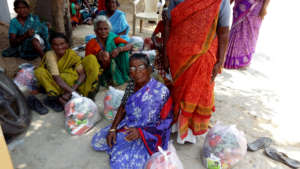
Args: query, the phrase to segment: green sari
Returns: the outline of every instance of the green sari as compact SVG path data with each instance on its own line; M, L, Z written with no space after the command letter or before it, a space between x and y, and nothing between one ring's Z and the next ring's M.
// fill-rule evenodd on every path
M105 69L101 77L100 78L100 84L104 86L107 86L109 82L113 82L111 83L115 86L121 85L128 81L129 81L129 52L122 52L115 58L111 58L110 67L107 69ZM118 47L123 46L125 46L125 44L120 44L117 46L114 41L115 38L119 36L115 34L111 32L110 32L107 39L105 51L109 52L110 53L115 49Z

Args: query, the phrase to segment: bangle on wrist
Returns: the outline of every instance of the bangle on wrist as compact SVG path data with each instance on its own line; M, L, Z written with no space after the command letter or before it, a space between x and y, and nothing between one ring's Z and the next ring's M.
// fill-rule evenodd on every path
M110 129L109 132L116 132L116 129Z
M81 83L81 81L80 83L77 79L75 82L76 85L80 85Z

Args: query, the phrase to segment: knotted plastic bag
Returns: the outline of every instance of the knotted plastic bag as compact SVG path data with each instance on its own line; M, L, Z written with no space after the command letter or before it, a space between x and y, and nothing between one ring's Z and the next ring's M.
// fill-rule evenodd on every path
M30 94L34 94L38 93L37 88L37 81L34 74L34 65L28 63L24 63L20 65L19 66L19 70L16 75L15 79L14 77L14 82L18 87L22 93L26 95Z
M133 49L131 50L136 51L140 51L142 50L144 45L144 41L142 37L136 36L132 36L129 41L129 43L133 45Z
M217 123L207 134L205 140L202 153L202 159L204 166L210 169L227 169L231 168L235 165L246 155L247 149L247 141L244 135L244 133L238 130L235 125L227 126Z
M159 151L151 155L151 156L147 162L144 169L183 169L183 167L182 163L178 157L177 153L175 148L171 142L169 142L168 149L169 150L164 150L160 147L158 147Z
M72 135L81 135L88 131L89 130L94 126L96 122L97 122L102 119L101 118L98 112L98 108L96 104L90 99L86 97L81 96L75 92L74 93L73 91L71 100L66 104L64 108L65 110L65 126L68 133Z
M125 92L121 90L116 89L113 87L109 86L109 89L105 96L104 101L104 117L109 120L113 120L121 103L121 101L123 97Z

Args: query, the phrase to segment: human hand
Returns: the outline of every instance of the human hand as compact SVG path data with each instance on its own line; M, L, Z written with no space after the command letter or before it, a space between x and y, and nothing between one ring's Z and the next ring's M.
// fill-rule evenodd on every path
M118 56L121 51L121 49L122 48L118 47L111 52L111 57L114 58Z
M63 93L62 98L66 101L68 101L71 97L71 93L68 93L68 92L64 94Z
M127 136L124 138L128 141L132 141L140 138L140 136L139 132L137 128L129 128L126 130Z
M107 144L111 149L113 145L116 144L116 132L115 131L113 132L109 132L106 138L107 140Z
M168 58L167 53L165 47L163 50L162 48L163 56L163 65L166 72L168 72L169 68L170 67Z
M167 14L167 10L163 10L162 14L162 18L163 20L167 20L168 18Z
M217 62L214 66L212 72L211 79L211 83L214 82L215 79L218 73L219 73L222 66L222 63Z
M259 17L263 20L267 13L266 9L261 9L260 14L259 12Z
M27 38L28 37L32 37L35 33L35 30L33 29L28 29L26 33Z

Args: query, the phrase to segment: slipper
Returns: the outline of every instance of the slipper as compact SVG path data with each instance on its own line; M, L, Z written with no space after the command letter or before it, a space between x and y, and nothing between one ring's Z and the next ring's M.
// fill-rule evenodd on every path
M272 141L273 140L267 137L262 137L258 139L251 143L249 143L247 144L248 150L248 151L252 151L253 152L263 148L269 147L271 145Z
M290 167L295 169L300 168L300 162L296 160L290 158L285 154L281 152L279 152L275 149L270 147L267 147L265 150L265 154L274 160L281 162L285 164Z

